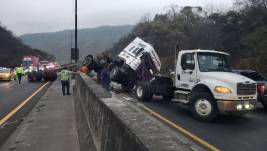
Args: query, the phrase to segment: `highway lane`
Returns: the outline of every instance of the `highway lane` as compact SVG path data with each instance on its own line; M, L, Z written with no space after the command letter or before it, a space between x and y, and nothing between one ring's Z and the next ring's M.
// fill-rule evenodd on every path
M17 81L4 82L0 82L0 119L1 119L13 109L17 106L28 97L35 91L45 83L30 83L25 79L27 78L23 77L21 85L20 83L19 85Z
M208 123L198 121L195 119L193 117L189 111L186 106L162 99L161 97L154 97L153 101L147 102L139 102L135 99L133 94L125 94L132 99L133 102L141 104L158 114L158 116L151 114L181 134L181 131L177 130L173 125L164 121L165 119L176 125L185 129L197 137L203 140L209 144L221 150L228 151L266 151L267 145L267 113L259 103L258 105L258 109L254 111L243 117L235 117L226 115L222 115L216 120L212 122Z

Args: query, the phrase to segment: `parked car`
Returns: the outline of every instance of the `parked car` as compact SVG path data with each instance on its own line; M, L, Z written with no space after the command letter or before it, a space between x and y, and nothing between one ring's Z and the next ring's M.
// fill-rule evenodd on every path
M15 78L15 74L13 70L9 68L0 68L0 81L8 81L16 79Z
M234 70L234 72L238 73L251 79L257 82L258 97L258 101L261 102L265 109L267 109L267 78L264 77L264 76L257 72L252 70Z

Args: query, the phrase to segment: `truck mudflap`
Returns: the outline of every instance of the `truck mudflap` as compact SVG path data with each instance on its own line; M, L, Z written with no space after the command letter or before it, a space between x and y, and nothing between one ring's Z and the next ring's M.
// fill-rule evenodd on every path
M217 100L218 107L221 113L222 112L232 112L243 111L247 111L255 109L257 101L258 100Z

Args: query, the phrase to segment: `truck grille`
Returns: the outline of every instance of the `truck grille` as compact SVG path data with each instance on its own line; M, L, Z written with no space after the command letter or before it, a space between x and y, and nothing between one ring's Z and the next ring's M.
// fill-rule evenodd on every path
M237 86L237 95L252 95L256 94L256 84L250 84L238 83Z

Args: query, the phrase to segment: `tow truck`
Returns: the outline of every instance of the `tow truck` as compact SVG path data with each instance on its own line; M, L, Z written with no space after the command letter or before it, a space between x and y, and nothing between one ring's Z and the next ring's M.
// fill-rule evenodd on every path
M138 100L143 101L148 101L152 99L153 95L161 96L166 100L170 100L187 105L190 111L197 120L204 121L211 121L217 118L218 114L233 114L241 116L246 114L256 106L257 92L256 88L257 86L255 81L238 74L232 72L228 61L229 55L228 53L211 50L202 50L198 49L194 50L180 50L177 54L176 67L172 77L159 75L161 64L153 48L150 44L146 43L139 38L137 38L132 42L119 54L119 58L123 61L123 66L113 68L116 71L111 71L111 80L127 86L129 81L132 88L135 84L135 93Z

